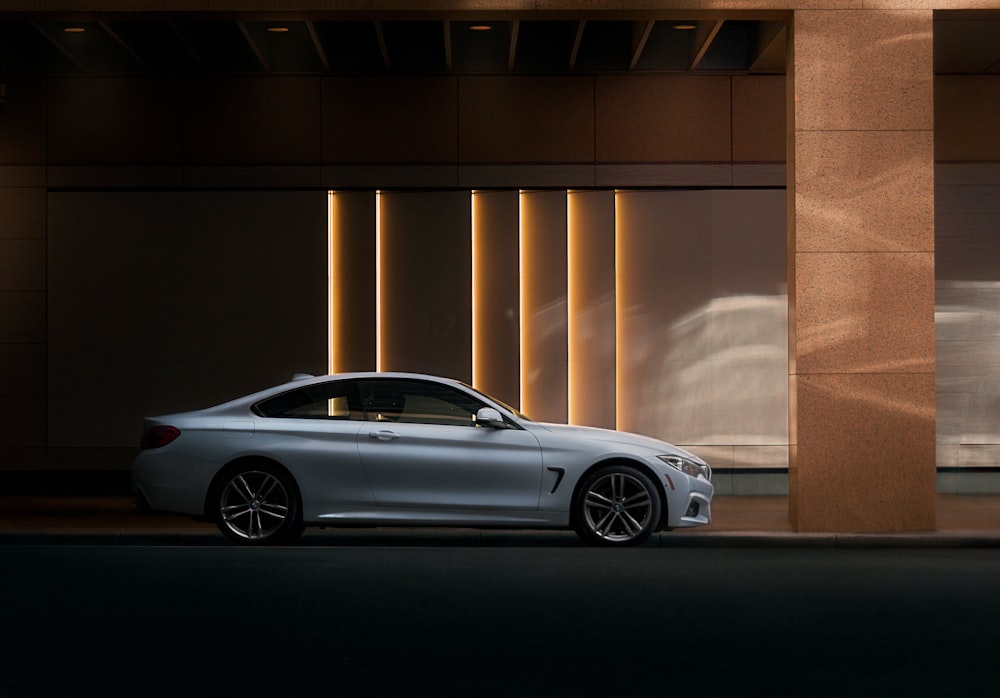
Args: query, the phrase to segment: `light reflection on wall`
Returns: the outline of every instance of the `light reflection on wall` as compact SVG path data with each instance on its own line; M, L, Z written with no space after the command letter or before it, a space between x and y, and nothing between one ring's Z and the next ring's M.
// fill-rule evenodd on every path
M997 183L997 164L987 164L948 168L937 165L935 196L935 327L937 411L937 462L939 467L964 468L995 468L1000 466L1000 247L997 243L997 232L1000 228L1000 187ZM960 490L962 485L956 480L952 483Z
M784 191L745 192L727 191L619 191L616 206L618 428L661 438L690 447L720 467L746 466L781 467L788 464L788 335L784 225Z
M936 289L937 415L938 465L948 467L995 466L1000 463L1000 281L938 281Z

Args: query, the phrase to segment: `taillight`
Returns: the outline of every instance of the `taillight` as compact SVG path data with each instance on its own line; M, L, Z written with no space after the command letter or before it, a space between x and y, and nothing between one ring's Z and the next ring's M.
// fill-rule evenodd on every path
M140 446L141 450L160 448L165 446L174 441L181 434L180 430L175 427L167 425L157 425L149 428L145 430L142 436Z

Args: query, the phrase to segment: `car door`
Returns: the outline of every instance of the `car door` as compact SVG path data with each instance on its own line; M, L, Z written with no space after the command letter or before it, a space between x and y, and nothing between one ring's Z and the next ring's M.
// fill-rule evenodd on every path
M441 383L411 379L374 379L362 382L360 389L368 420L358 435L358 451L378 506L433 509L458 508L489 510L535 510L538 506L542 472L540 448L534 435L519 428L501 429L475 426L475 412L483 405L468 393Z
M263 401L254 407L261 418L258 422L256 439L264 444L267 451L290 469L299 487L306 516L317 515L342 510L346 507L371 507L373 497L357 452L357 437L360 429L366 425L354 384L347 379L310 384Z

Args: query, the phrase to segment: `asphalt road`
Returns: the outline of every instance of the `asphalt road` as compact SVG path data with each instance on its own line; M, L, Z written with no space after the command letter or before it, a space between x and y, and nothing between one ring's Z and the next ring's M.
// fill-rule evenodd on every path
M644 548L609 552L554 541L525 547L311 546L261 550L224 547L9 545L0 548L0 696L37 696L891 696L998 695L1000 681L1000 550L740 548Z

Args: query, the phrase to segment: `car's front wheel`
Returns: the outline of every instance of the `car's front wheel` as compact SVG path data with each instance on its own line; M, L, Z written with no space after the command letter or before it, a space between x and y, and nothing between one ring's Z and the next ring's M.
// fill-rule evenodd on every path
M651 479L639 469L626 465L612 465L600 469L588 476L581 487L575 503L574 522L577 533L586 542L597 545L620 546L637 545L647 540L657 527L660 520L661 504L659 492Z
M247 462L225 472L214 492L215 520L221 532L231 541L245 545L275 545L288 542L301 533L301 510L297 488L288 474L282 469L266 462Z

